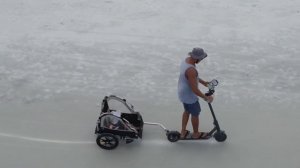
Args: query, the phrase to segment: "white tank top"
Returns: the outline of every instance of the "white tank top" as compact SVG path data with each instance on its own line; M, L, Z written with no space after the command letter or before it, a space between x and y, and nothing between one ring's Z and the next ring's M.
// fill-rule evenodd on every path
M194 65L193 65L186 63L186 59L184 59L180 66L180 73L178 83L178 96L180 101L187 104L192 104L198 101L198 96L193 92L187 79L185 74L187 69L191 67L195 69L197 72L197 70ZM198 86L198 81L197 84Z

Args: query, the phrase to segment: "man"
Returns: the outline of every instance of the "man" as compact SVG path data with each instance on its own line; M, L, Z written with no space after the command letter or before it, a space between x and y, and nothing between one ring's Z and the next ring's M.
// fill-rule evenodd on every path
M203 132L199 132L199 115L201 110L200 105L198 101L198 96L202 98L208 102L213 102L213 96L207 96L199 90L198 86L198 82L207 87L208 83L200 78L198 77L198 73L196 68L196 64L197 64L202 60L207 57L207 55L202 48L194 48L187 58L181 63L180 70L180 74L178 84L178 95L180 100L183 104L184 110L182 117L182 121L181 138L184 139L189 135L189 131L186 129L190 114L191 116L191 120L193 129L193 133L191 138L200 139L205 139L210 138L207 133Z

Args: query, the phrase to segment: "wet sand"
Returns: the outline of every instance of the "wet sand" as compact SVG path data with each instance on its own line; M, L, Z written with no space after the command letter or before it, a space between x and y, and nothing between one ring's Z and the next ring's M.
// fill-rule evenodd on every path
M299 17L298 1L257 1L241 2L236 0L224 1L181 1L177 0L157 1L89 1L69 0L45 2L34 0L26 1L12 1L4 0L0 6L0 161L1 167L17 168L22 167L38 168L43 167L70 167L74 168L91 167L106 167L110 168L127 167L164 167L234 167L299 168L298 160L300 136L298 132L300 115L299 63L300 24ZM179 64L193 47L203 47L209 56L198 65L199 75L205 80L218 79L220 83L216 90L213 106L222 129L226 131L228 138L225 143L218 143L214 140L170 143L161 129L153 126L145 126L143 139L129 144L120 144L118 148L112 151L102 150L96 145L94 131L100 108L100 102L104 96L114 94L125 98L134 105L136 110L140 111L145 121L162 123L169 129L180 130L182 107L177 98L177 84ZM205 102L200 99L202 107L200 129L206 131L212 128L212 119ZM207 91L202 86L201 91Z

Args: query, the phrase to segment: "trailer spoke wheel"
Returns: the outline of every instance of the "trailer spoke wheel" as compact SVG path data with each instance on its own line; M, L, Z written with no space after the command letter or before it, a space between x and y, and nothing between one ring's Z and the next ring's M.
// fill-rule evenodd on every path
M97 140L96 138L97 145L103 149L110 150L114 149L118 146L119 142L118 138L115 135L107 133L103 133L103 134L98 135Z

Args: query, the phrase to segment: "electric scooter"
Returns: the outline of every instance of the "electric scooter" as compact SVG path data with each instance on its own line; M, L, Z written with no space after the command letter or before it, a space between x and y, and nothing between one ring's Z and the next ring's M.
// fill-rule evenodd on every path
M204 140L202 139L195 139L191 137L182 139L180 139L180 133L177 131L172 131L168 130L165 126L159 123L144 122L142 117L140 113L134 110L133 105L129 104L126 99L125 99L112 95L108 96L105 96L102 102L101 110L100 115L97 121L96 127L94 132L97 136L96 141L99 147L106 150L110 150L115 149L118 145L120 141L125 141L126 143L130 143L137 139L142 139L144 125L154 125L159 126L164 129L168 140L171 142L176 142L179 140ZM216 141L221 142L225 141L227 137L225 131L221 130L212 107L211 103L208 103L214 122L214 128L208 133L207 137L214 137ZM214 87L218 85L218 80L212 80L208 85L209 91L205 94L208 96L213 95L215 91ZM112 105L117 102L123 104L125 111L120 111ZM112 104L109 102L114 102Z
M221 130L220 126L218 122L215 114L211 103L208 103L209 108L211 112L213 119L214 128L209 132L208 131L207 137L209 137L210 138L201 139L189 138L185 138L181 139L180 136L181 135L179 131L172 131L168 130L165 126L159 123L145 122L143 123L146 125L155 125L161 127L165 131L167 138L170 142L176 142L180 140L207 140L211 138L212 137L214 137L215 140L219 142L224 142L227 138L227 136L224 130ZM215 90L215 88L218 84L218 81L215 79L208 83L209 92L205 93L206 96L210 96L214 94Z

